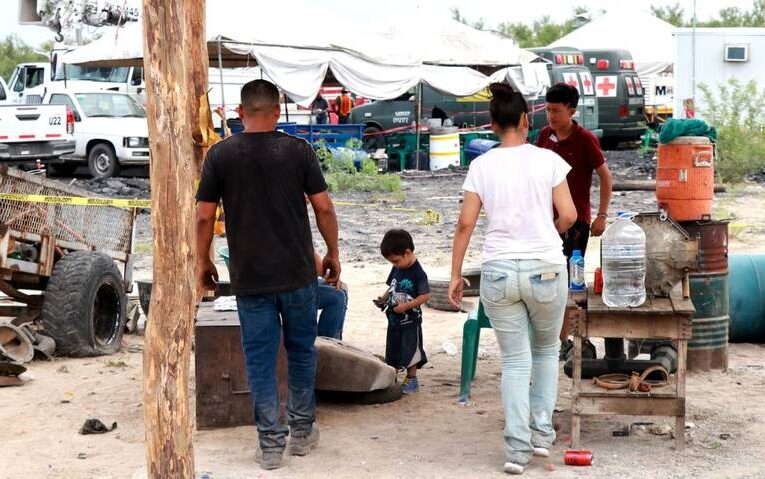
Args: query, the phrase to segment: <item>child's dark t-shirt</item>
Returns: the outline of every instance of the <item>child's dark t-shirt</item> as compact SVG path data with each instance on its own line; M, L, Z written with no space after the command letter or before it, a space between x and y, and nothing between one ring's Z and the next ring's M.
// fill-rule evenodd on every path
M391 287L394 301L402 303L411 301L419 296L430 292L427 275L421 266L419 261L415 261L411 267L404 269L392 268L386 283ZM392 307L388 310L390 315L393 315L398 326L405 326L409 324L420 324L422 320L422 311L420 306L419 306L408 311L404 314L398 314L393 312Z

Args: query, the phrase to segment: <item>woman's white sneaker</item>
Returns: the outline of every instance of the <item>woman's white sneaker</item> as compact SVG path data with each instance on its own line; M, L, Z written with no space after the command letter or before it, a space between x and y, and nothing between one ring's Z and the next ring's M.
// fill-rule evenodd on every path
M533 454L534 456L538 457L542 457L546 458L550 456L550 453L548 448L540 447L534 447Z
M518 475L523 474L524 470L524 466L511 462L506 462L503 469L505 473L507 473L513 475Z

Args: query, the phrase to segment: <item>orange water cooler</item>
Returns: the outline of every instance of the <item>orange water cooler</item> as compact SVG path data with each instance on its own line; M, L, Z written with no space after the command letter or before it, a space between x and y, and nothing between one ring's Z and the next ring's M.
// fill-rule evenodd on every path
M656 186L656 194L660 209L666 210L670 217L677 221L686 221L707 219L711 217L714 192L714 147L707 137L679 137L669 144L659 144Z

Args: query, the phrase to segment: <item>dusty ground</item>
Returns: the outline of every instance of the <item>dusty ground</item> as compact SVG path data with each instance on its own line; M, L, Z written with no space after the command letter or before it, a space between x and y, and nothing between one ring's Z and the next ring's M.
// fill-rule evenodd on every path
M498 388L500 367L497 347L491 332L485 330L471 404L466 407L458 405L459 357L443 353L446 341L459 346L465 314L425 310L424 336L430 363L421 373L422 392L392 404L376 406L319 405L317 414L322 433L321 446L307 458L288 458L282 470L264 474L255 463L256 433L253 427L197 432L195 439L197 471L215 479L269 477L503 477L502 413ZM22 387L0 390L1 445L0 478L142 478L144 457L141 376L142 336L130 335L122 352L107 358L71 359L32 363L30 370L34 380ZM730 367L727 372L692 373L688 381L688 445L684 452L674 451L671 438L642 431L625 438L612 437L611 432L637 421L674 425L670 418L586 418L583 422L583 446L595 452L595 466L575 469L563 465L562 457L570 436L570 381L561 374L557 419L560 435L549 460L534 460L525 477L548 478L696 477L701 478L765 478L765 426L761 419L765 414L765 346L742 344L730 345ZM338 194L345 281L352 287L345 337L347 341L377 353L384 351L385 319L369 302L379 291L388 270L377 249L384 230L396 224L412 231L422 263L431 276L446 275L462 177L404 181L404 195ZM765 187L750 185L718 196L715 207L718 217L734 217L731 252L763 251L762 239L765 235ZM149 215L140 215L137 250L142 254L137 277L151 276ZM651 210L655 207L652 193L631 192L615 198L613 209ZM619 175L649 177L651 167L624 152L613 154ZM119 424L116 431L99 436L82 436L77 433L85 419L92 417ZM471 245L472 262L479 261L480 240ZM438 222L424 212L429 208L440 214ZM594 267L597 255L588 255L588 271Z

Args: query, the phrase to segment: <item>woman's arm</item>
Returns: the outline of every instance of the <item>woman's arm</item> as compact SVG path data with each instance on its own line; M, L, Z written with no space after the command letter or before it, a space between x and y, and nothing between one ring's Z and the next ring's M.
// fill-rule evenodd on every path
M470 240L478 219L482 205L481 199L477 193L465 191L463 198L463 203L454 238L453 247L451 278L449 289L449 300L455 307L460 307L464 286L462 276L462 267L464 259Z
M556 230L561 234L565 232L576 222L577 216L577 212L570 193L567 181L564 179L561 183L554 187L552 195L553 203L558 214L555 224Z

